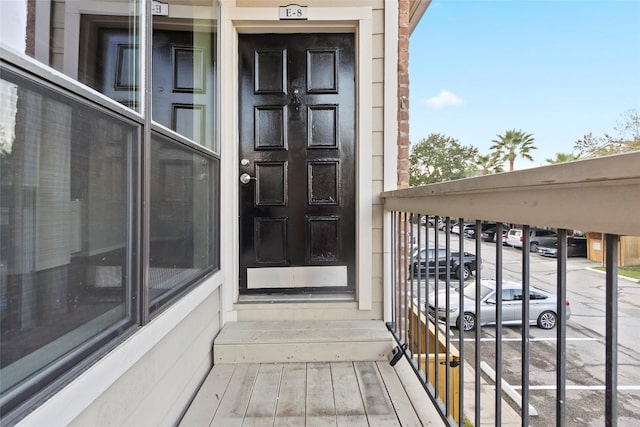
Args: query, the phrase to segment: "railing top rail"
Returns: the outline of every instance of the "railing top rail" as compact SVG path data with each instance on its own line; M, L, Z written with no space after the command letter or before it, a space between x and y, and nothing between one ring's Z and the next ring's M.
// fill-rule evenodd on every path
M508 223L533 225L626 235L640 235L640 151L623 154L465 179L384 192L380 196L384 198L386 210L418 212L433 215L500 221Z

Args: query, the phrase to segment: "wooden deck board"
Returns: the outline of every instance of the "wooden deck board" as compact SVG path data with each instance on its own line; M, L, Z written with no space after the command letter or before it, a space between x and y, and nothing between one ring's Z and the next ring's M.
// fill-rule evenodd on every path
M393 367L392 367L386 362L377 362L376 364L383 380L389 396L392 396L391 402L402 426L421 426L422 424L400 380Z
M353 363L349 362L335 362L330 364L333 384L334 397L337 416L366 416L365 412L364 405L360 396L360 391L356 374Z
M243 425L248 427L269 426L273 426L279 393L283 367L282 364L277 363L275 364L261 364L258 372L248 405Z
M333 394L333 387L330 366L328 363L307 363L307 370L306 414L306 426L315 426L336 425L336 412Z
M283 366L282 378L274 425L277 427L297 427L305 425L306 403L304 397L306 394L307 383L306 372L306 363L288 363Z
M211 425L214 426L221 426L230 427L242 425L253 388L260 364L238 364L231 379L228 387L223 397L218 410L215 415Z
M191 404L190 408L181 421L180 426L188 427L189 426L207 426L211 423L234 371L236 367L236 364L216 365L210 372L201 387L196 397Z
M354 362L354 365L360 386L360 390L370 426L398 426L400 424L375 362Z
M358 384L357 377L352 362L335 362L330 364L332 376L337 422L338 426L368 426L368 423Z

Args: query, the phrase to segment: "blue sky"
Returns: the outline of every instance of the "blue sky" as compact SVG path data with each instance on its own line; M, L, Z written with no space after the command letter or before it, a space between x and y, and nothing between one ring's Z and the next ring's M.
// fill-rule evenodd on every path
M590 132L597 136L616 133L614 128L628 109L640 109L640 0L588 0L538 1L434 0L410 38L410 139L413 144L435 132L457 139L461 144L478 146L481 154L488 154L492 139L510 129L519 129L534 135L537 150L533 151L534 163L518 158L515 163L516 169L542 165L557 152L571 152L575 141Z

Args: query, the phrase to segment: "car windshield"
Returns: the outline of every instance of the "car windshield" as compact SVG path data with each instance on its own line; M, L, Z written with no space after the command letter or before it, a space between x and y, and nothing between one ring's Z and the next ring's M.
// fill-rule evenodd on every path
M470 299L475 300L476 294L476 283L472 283L463 288L465 289L463 291L465 297L469 298ZM481 285L480 294L481 299L483 299L493 291L491 288L484 285Z
M425 260L427 254L425 249L423 249L418 252L419 251L415 251L413 255L413 258L417 258L419 254L419 256L421 260ZM438 249L438 254L439 258L444 258L446 255L446 250L442 248ZM434 249L429 249L429 259L433 259L434 257Z

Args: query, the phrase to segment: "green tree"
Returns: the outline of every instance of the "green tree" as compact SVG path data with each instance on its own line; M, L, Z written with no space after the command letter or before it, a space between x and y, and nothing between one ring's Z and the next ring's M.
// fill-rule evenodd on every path
M617 136L613 136L606 134L602 137L595 136L591 133L586 134L574 143L574 150L578 151L580 156L590 158L640 150L640 112L636 109L630 109L621 114L622 118L613 129L617 132Z
M431 134L426 138L422 139L412 147L410 157L410 185L415 186L451 180L463 178L469 175L469 172L473 170L473 161L479 153L476 147L461 145L456 139L440 134Z
M629 109L622 113L621 119L614 128L623 140L637 144L640 140L640 112L636 109Z
M478 167L480 172L484 175L495 173L504 172L504 169L501 160L494 154L478 155L474 162L475 166Z
M569 162L577 160L581 157L580 156L579 154L577 155L573 153L566 153L558 152L560 153L556 153L556 157L554 158L549 158L545 159L546 162L550 164L556 164Z
M602 137L594 136L591 132L584 135L581 139L577 140L574 144L574 149L579 153L578 155L582 157L596 157L603 154L599 154L604 152L604 138Z
M603 137L594 136L592 133L588 133L574 143L574 150L578 151L578 155L585 158L592 158L616 154L640 149L640 145L634 148L634 144L633 141L627 141L617 138L605 133Z
M489 149L495 150L496 155L500 160L509 161L509 171L513 171L516 157L521 157L525 159L532 160L531 151L538 148L534 145L534 139L532 134L527 134L520 130L516 131L514 128L513 130L507 130L504 135L497 135L498 139L490 141L494 143Z

